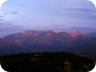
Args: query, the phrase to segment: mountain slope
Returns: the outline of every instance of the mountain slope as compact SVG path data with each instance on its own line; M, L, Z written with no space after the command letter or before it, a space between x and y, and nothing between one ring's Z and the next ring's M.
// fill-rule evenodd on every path
M8 36L0 40L0 53L3 54L10 54L14 53L27 52L36 52L53 51L57 52L55 51L63 51L74 52L87 53L91 52L89 53L95 53L96 49L96 39L94 39L94 37L89 36L91 35L80 33L82 32L58 32L50 30L38 31L36 31L32 30L34 31L29 31L18 33L11 35Z

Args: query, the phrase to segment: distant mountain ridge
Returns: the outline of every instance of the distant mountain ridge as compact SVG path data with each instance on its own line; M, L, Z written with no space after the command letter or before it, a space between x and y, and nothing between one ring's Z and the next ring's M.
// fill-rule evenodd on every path
M26 29L23 28L23 27L16 25L9 24L5 23L1 23L0 21L0 38L2 38L8 35L13 34L20 32L22 32L26 30Z
M25 52L23 53L30 52L45 52L45 51L49 52L53 51L54 52L62 51L73 52L90 53L93 53L94 56L94 52L96 56L96 39L95 35L94 37L89 34L85 34L80 32L61 32L50 30L45 30L41 31L29 30L31 31L27 31L14 34L10 35L5 37L0 40L0 54L9 54L18 53Z

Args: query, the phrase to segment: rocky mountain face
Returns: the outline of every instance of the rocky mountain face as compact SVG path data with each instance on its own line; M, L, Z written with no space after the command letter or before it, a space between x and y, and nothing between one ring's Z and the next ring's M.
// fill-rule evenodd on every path
M79 32L59 32L50 30L38 31L33 30L31 31L27 31L14 34L7 36L1 39L0 40L0 52L1 56L3 54L9 54L18 53L25 52L23 53L30 52L46 52L44 51L50 52L54 52L63 51L71 52L75 53L74 52L78 54L83 53L81 54L86 54L86 53L91 55L93 55L91 56L96 55L96 37L94 32L94 34L92 33L86 34Z

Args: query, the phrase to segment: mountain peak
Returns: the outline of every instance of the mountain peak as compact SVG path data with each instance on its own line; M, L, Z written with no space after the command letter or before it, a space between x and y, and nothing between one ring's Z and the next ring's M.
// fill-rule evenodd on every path
M82 34L81 32L67 32L67 34L73 37L75 37Z

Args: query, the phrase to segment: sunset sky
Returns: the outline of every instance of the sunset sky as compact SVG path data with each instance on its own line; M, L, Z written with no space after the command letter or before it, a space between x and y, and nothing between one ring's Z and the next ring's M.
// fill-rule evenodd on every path
M0 10L1 14L0 12L0 23L6 23L10 24L17 25L27 28L37 27L37 29L40 28L57 28L59 27L57 26L66 28L69 27L75 27L92 28L96 28L96 9L93 3L87 0L7 0L9 1L5 2Z

